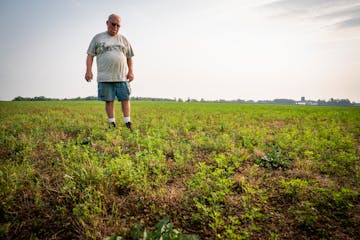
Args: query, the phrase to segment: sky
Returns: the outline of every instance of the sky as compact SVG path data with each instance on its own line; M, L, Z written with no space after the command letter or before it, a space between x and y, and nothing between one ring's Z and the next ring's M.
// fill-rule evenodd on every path
M135 79L131 84L132 96L145 97L217 100L218 99L269 100L280 98L299 100L302 96L311 100L348 99L355 102L360 102L360 0L156 0L61 0L1 0L0 7L0 100L11 100L17 96L28 97L43 96L53 98L68 98L97 96L97 84L95 79L89 83L84 80L86 52L90 42L95 34L106 31L106 19L112 13L120 14L122 21L120 31L130 42L135 54L133 59ZM96 79L96 63L92 68Z

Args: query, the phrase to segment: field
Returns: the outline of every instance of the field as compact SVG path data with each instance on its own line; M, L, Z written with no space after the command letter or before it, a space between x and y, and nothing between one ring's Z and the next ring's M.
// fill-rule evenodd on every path
M122 126L115 129L108 129L103 103L95 101L56 101L52 102L0 102L0 239L161 239L199 239L357 239L360 235L360 107L334 107L232 104L228 103L190 103L133 101L132 106L132 121L136 130L132 133ZM120 126L122 121L117 102L117 119Z

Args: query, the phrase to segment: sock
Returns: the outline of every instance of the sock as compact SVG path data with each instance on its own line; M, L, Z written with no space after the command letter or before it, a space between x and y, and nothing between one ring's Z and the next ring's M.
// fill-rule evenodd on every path
M128 117L124 117L124 122L126 123L130 122L130 116Z
M108 118L108 122L111 123L115 123L115 118Z

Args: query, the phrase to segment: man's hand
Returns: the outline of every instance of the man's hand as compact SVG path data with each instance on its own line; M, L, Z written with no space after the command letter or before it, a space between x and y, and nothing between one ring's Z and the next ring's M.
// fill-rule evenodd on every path
M127 62L128 70L127 76L126 76L130 83L134 78L133 69L133 62L131 57L129 58L127 58Z
M86 82L87 80L88 82L92 80L93 76L93 73L91 71L87 71L85 75Z
M134 78L134 75L132 71L129 71L127 75L127 79L129 80L130 83Z
M88 80L88 82L92 80L93 76L92 70L90 69L92 69L93 59L94 57L93 56L88 54L87 58L86 59L86 71L85 78L87 82Z

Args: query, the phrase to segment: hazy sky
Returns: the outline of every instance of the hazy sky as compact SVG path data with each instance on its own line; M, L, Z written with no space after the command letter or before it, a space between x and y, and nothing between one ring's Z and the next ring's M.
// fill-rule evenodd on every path
M133 96L149 97L223 99L246 99L261 100L279 98L299 99L302 95L309 99L347 98L360 103L360 0L282 0L278 1L262 0L113 0L90 1L86 0L0 0L0 100L10 100L17 96L29 97L40 96L59 98L67 98L93 96L97 96L97 84L95 80L88 84L84 79L86 52L93 35L106 30L105 23L109 14L118 13L122 18L122 26L120 30L131 42L135 54L134 61L135 80L132 84ZM96 63L93 70L96 75Z

